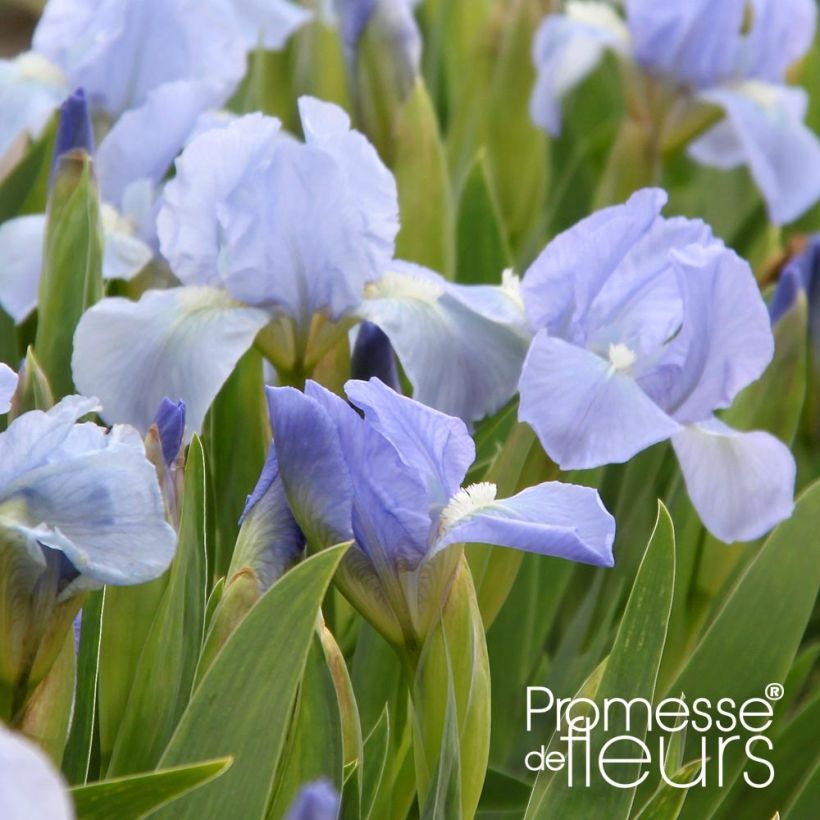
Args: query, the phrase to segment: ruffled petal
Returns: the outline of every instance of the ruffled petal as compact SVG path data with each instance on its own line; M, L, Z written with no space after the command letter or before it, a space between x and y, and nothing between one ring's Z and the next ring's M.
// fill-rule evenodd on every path
M119 297L103 299L84 314L76 331L72 364L75 384L82 393L100 396L104 409L102 416L110 422L129 422L145 433L151 424L157 408L164 397L173 396L184 401L187 409L188 436L200 431L208 408L241 356L251 345L256 335L270 318L265 311L245 307L231 300L224 292L210 288L185 287L145 293L137 303Z
M723 168L732 167L741 159L748 167L767 204L772 221L778 224L785 224L798 218L820 198L820 140L803 121L807 104L807 95L802 89L748 82L737 86L713 89L701 96L725 109L727 119L690 145L689 152L694 159L704 164Z
M76 419L93 408L93 401L70 396L46 414L36 410L18 417L0 437L5 476L0 493L0 503L5 511L3 525L17 530L38 544L62 551L80 575L99 584L135 584L157 577L171 564L177 536L167 521L154 465L147 460L141 436L131 427L116 426L110 431L93 424L76 424Z
M561 103L563 98L597 67L607 49L624 52L628 49L629 36L624 23L610 6L600 2L575 2L568 4L566 13L548 15L537 30L533 44L533 58L537 72L536 85L530 101L530 111L533 121L552 135L559 135L561 128Z
M524 365L520 383L521 402L518 417L533 427L548 455L563 469L582 469L626 461L645 448L668 438L679 429L679 425L656 405L629 375L615 368L609 361L586 350L549 336L544 330L536 336Z
M553 239L525 273L521 287L527 314L533 330L547 329L552 334L580 343L585 343L580 322L608 279L640 240L653 228L667 200L667 194L659 189L644 189L632 195L626 203L597 211Z
M430 495L444 505L460 486L475 457L475 446L463 422L396 393L377 379L366 381L348 381L344 388L351 402L365 413L366 422L393 445L402 461L420 475L426 477Z
M656 371L639 380L643 388L671 415L681 423L700 421L710 417L715 409L728 407L738 392L760 376L772 359L774 344L768 313L749 265L732 251L718 244L703 246L694 244L671 253L685 303L683 326L668 348Z
M714 419L703 423L688 426L673 437L672 442L680 463L689 495L706 528L719 539L728 543L756 539L790 516L794 507L795 461L788 448L772 435L764 432L741 433Z
M0 224L0 304L18 325L37 307L39 284L43 262L43 249L46 221L46 215L29 215L15 218Z
M10 820L40 820L45 817L51 820L71 820L75 816L67 786L60 774L40 748L23 736L13 733L0 724L0 792L3 815Z
M376 324L387 334L414 389L413 395L416 400L449 415L456 416L466 421L475 421L495 412L513 396L528 342L520 329L492 319L473 309L463 295L465 289L450 285L440 276L417 266L396 263L392 270L367 288L358 314Z
M453 543L474 542L491 544L603 566L613 566L612 546L615 532L615 520L604 507L595 489L556 482L549 482L528 488L508 499L494 500L494 485L482 484L462 489L442 514L439 536L434 547L437 551Z

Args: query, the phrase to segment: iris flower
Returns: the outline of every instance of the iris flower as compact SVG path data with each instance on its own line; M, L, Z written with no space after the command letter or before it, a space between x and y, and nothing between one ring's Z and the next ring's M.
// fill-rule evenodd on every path
M169 114L177 119L196 99L202 108L224 105L245 74L247 53L261 44L268 48L280 49L289 36L312 16L309 11L288 0L78 0L48 0L34 34L32 50L10 61L0 61L0 157L22 129L36 135L71 88L84 87L96 114L114 121L126 112L157 104L157 98L173 87L179 111L168 108Z
M301 788L289 810L285 816L285 820L335 820L339 815L341 804L340 796L331 783L326 780L318 780L307 784Z
M136 430L121 425L108 430L91 423L77 423L80 418L99 409L98 401L71 395L47 412L31 411L16 418L0 436L1 469L0 476L0 524L6 544L12 543L30 572L45 572L54 561L60 566L59 598L65 599L76 592L106 584L136 584L158 577L168 566L174 554L176 536L166 521L155 469L146 458L142 440Z
M745 163L763 194L773 222L786 223L797 218L820 198L820 141L803 122L809 100L805 91L787 84L787 70L806 53L813 41L817 11L813 0L626 0L624 21L611 6L598 2L568 2L565 13L545 17L533 44L538 77L530 108L535 122L554 135L561 131L561 99L593 70L607 49L615 52L632 70L637 69L677 96L672 115L693 109L697 103L718 106L726 117L689 144L689 153L698 162L726 170Z
M752 540L792 513L795 463L787 447L767 432L738 432L720 421L714 413L730 406L736 394L762 374L773 357L773 339L767 310L748 264L717 240L703 222L681 218L666 219L659 215L667 199L664 191L649 189L634 194L626 204L601 210L552 240L523 277L522 296L534 338L520 378L520 418L532 425L549 456L565 469L582 469L627 460L652 444L671 439L691 498L707 529L726 542Z
M475 456L475 447L464 423L403 396L374 378L367 382L349 381L344 388L353 406L311 380L302 392L290 387L267 388L274 440L268 467L268 495L257 494L256 501L282 515L281 491L311 551L352 539L354 544L344 559L340 574L340 587L385 636L398 646L417 646L438 607L460 553L454 546L465 542L481 542L610 567L615 524L593 489L554 482L537 485L506 499L497 498L495 485L483 483L460 487Z
M392 260L399 225L397 193L394 178L362 135L351 129L348 117L339 107L304 97L299 104L305 143L283 134L277 120L253 113L195 137L177 161L175 178L167 184L158 220L160 248L182 286L146 292L137 303L120 298L104 299L84 314L75 335L73 373L79 390L101 397L106 420L127 422L146 430L163 396L185 400L189 433L200 430L206 411L242 354L255 342L285 380L302 381L321 358L355 323L365 318L381 327L390 339L420 400L466 419L476 419L496 410L513 395L527 340L503 322L511 300L505 288L456 286L428 270Z

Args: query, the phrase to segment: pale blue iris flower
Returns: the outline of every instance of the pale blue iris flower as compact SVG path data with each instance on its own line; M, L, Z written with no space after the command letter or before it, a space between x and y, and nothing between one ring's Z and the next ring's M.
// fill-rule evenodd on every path
M12 820L72 820L75 816L73 805L65 781L46 754L34 743L26 737L8 730L0 722L0 816Z
M71 395L47 412L30 411L16 418L0 436L0 525L4 543L13 543L30 568L46 569L48 563L56 560L60 566L59 599L105 584L130 585L150 580L164 573L173 558L177 536L167 522L154 466L147 460L141 436L132 427L116 426L109 431L92 423L78 423L80 418L99 409L96 400Z
M350 381L344 386L351 404L310 380L302 392L290 387L267 388L279 478L294 516L313 550L348 540L355 542L344 560L341 585L377 624L400 623L405 634L423 634L420 618L429 589L426 579L433 562L453 544L481 542L610 567L615 524L594 489L555 482L539 484L506 499L498 498L495 484L485 483L461 486L475 455L475 446L463 422L403 396L374 378L368 382Z
M698 101L722 107L726 117L688 145L690 156L702 163L727 170L746 163L765 199L773 222L784 224L797 218L820 198L820 141L803 122L809 100L804 90L786 84L786 70L804 55L813 41L817 11L813 0L627 0L624 21L611 6L598 2L569 2L564 13L546 17L536 35L533 53L539 77L530 103L533 120L554 135L561 131L561 99L594 69L607 49L679 92L680 105Z
M399 225L397 191L393 177L364 136L350 128L349 118L339 107L304 97L299 104L305 143L281 133L279 121L253 113L195 137L176 162L176 176L166 187L157 223L161 250L182 287L146 292L137 303L120 298L104 299L84 314L75 336L73 374L80 391L101 396L107 421L124 421L146 430L162 397L175 395L186 402L189 432L197 432L212 401L243 353L255 342L282 373L295 362L307 375L324 352L362 318L377 324L389 337L420 400L466 419L478 419L502 406L514 394L527 336L504 322L516 297L504 288L456 286L431 271L392 260Z
M763 373L773 356L773 340L768 314L749 265L715 238L703 222L681 218L665 219L659 215L667 199L664 191L649 189L634 194L626 204L601 210L552 240L523 277L522 294L534 337L520 380L520 418L532 425L549 456L564 469L582 469L627 460L652 444L671 439L691 498L708 530L726 542L752 540L792 513L795 465L787 446L766 432L739 433L717 419L714 412L730 406L737 393Z
M37 135L55 107L71 88L84 87L96 114L115 120L126 112L146 107L167 84L176 84L176 100L184 110L196 98L202 107L224 105L245 74L247 53L260 45L280 49L290 35L312 17L310 11L288 0L54 0L49 0L34 34L32 50L13 60L0 62L0 157L22 130Z

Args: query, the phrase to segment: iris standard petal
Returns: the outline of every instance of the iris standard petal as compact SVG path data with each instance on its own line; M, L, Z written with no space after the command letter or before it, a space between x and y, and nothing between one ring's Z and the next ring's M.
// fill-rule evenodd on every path
M511 498L496 500L494 484L479 484L460 490L442 514L439 533L434 548L435 552L453 543L474 542L491 544L603 566L613 566L612 546L615 532L615 520L604 507L595 489L556 482L548 482L525 489Z
M8 412L10 408L12 398L16 390L18 382L18 377L16 373L4 363L0 363L0 414L4 414Z
M775 83L783 82L788 69L808 51L814 39L817 16L817 4L812 0L750 0L747 13L751 18L751 27L743 42L740 69L743 75Z
M49 0L33 36L34 49L63 70L73 86L83 86L93 106L114 117L145 102L149 93L160 85L177 80L200 80L206 77L217 91L212 102L216 106L227 100L245 72L246 46L231 6L218 0Z
M774 346L768 313L749 265L732 251L718 244L694 245L671 252L685 302L685 320L652 378L656 381L653 386L641 379L642 385L665 410L681 423L700 421L710 417L715 409L728 407L739 391L761 375L772 358ZM668 372L668 384L662 384Z
M462 297L462 291L430 271L415 266L395 264L393 270L368 287L358 315L376 324L387 334L413 387L415 399L442 412L470 421L475 421L495 412L513 396L528 342L520 330L476 312Z
M16 138L23 133L35 137L39 136L54 111L68 92L68 87L62 72L36 52L26 52L10 60L0 60L0 111L4 112L0 120L0 159L4 156Z
M307 144L321 149L330 154L343 172L365 226L365 234L376 258L384 264L392 260L395 242L399 229L399 212L397 186L392 174L382 161L376 150L363 134L351 129L349 115L339 106L304 96L299 99L299 112Z
M627 52L629 36L625 25L611 7L601 2L572 2L567 4L566 13L547 15L537 30L533 44L533 59L537 72L536 85L530 101L530 113L534 122L552 135L559 135L561 128L561 104L563 97L596 68L608 48L621 52Z
M688 426L673 437L672 442L680 463L689 495L705 526L714 535L724 542L749 541L758 538L792 513L795 478L795 461L788 448L772 435L764 432L741 433L715 419L700 424Z
M224 202L245 180L257 175L270 161L280 129L279 120L252 114L232 121L224 128L210 130L194 138L175 162L175 177L165 186L161 208L157 218L157 228L161 249L176 276L185 284L220 284L220 258L223 253L222 225Z
M205 81L181 80L164 84L150 91L142 105L126 112L119 118L100 144L97 156L97 168L102 192L106 201L120 208L126 190L135 180L148 179L156 185L161 182L172 162L190 136L199 117L213 98L213 88Z
M563 469L586 469L606 464L624 462L648 446L669 438L680 426L654 403L628 374L606 359L541 331L535 338L526 359L520 382L521 400L518 417L533 427L548 455Z
M200 431L208 408L243 353L251 346L256 335L269 319L267 312L239 305L222 291L204 287L184 287L175 289L147 291L137 303L121 298L106 298L83 314L75 335L72 365L75 384L81 392L100 397L104 407L103 416L110 422L128 422L144 432L148 429L158 406L165 396L174 396L186 402L189 435Z
M724 79L732 73L738 61L746 0L662 0L627 0L626 7L627 21L638 63L649 72L670 77L682 84L697 88L708 87Z
M422 474L402 460L394 445L374 427L361 417L342 399L314 382L308 382L305 389L308 395L321 405L333 420L339 435L339 441L350 478L353 495L353 531L357 544L370 560L382 578L395 576L397 568L414 569L426 555L432 526L431 509L435 505Z
M313 549L321 549L352 538L352 517L353 491L336 424L324 407L311 396L289 387L268 387L266 391L273 435L273 443L280 474L289 503L295 517ZM354 411L348 407L348 411L355 416Z
M551 334L580 343L585 342L579 323L606 281L636 244L652 228L667 200L667 194L659 189L644 189L632 195L626 203L603 209L584 219L552 240L524 274L521 289L528 318L534 331L546 328Z
M45 215L31 215L14 218L0 224L0 305L18 325L37 307L38 291L43 262L43 249L46 220Z
M376 379L368 381L347 381L345 390L351 402L364 412L367 423L391 443L404 463L426 479L430 495L443 506L459 487L475 457L475 446L463 421L440 412L399 394Z
M0 815L9 820L73 820L75 815L65 782L50 760L39 747L23 736L10 731L0 724Z
M722 168L730 167L742 158L765 198L772 221L778 224L785 224L798 218L820 198L820 140L803 121L808 99L803 89L746 82L735 86L712 89L701 96L725 109L727 120L689 146L689 154L701 163Z

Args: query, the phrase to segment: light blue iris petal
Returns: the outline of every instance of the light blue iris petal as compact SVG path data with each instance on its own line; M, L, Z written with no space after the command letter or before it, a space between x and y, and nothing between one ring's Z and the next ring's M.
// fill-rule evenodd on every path
M216 90L212 104L218 105L227 100L245 72L246 46L233 11L228 4L210 0L49 0L33 37L34 49L47 57L64 71L72 86L84 87L92 105L115 117L127 110L142 105L154 88L176 80L209 80Z
M612 546L615 532L615 519L606 511L595 489L556 482L547 482L524 490L511 498L495 501L444 526L435 544L436 552L450 544L461 542L476 542L508 547L603 566L613 566Z
M237 190L225 201L221 222L225 246L223 258L225 285L235 297L250 304L266 305L295 319L300 330L307 332L313 315L321 311L336 320L360 303L364 285L379 275L383 261L380 255L375 255L352 188L347 183L343 171L330 154L317 148L281 141L272 162L246 187Z
M12 398L17 388L18 380L18 376L13 370L3 363L0 363L0 414L4 414L8 412L10 408Z
M129 185L137 180L147 179L156 185L160 183L176 155L188 139L200 115L213 96L213 91L206 82L183 80L164 84L150 91L142 105L123 114L101 142L97 155L97 166L102 192L106 201L121 209L124 194Z
M37 304L38 291L43 259L43 248L46 219L45 215L32 215L15 218L0 224L0 304L18 325L33 311Z
M293 0L230 0L248 49L255 49L261 44L267 49L278 50L283 47L292 34L312 19L313 13Z
M679 429L679 425L658 407L628 374L614 369L608 360L584 349L547 335L546 331L541 331L535 338L524 365L520 383L521 400L518 418L532 425L549 456L563 469L586 469L606 464L624 462L648 446L668 438Z
M314 549L319 549L350 539L352 535L352 516L353 490L340 441L340 434L334 421L321 404L312 397L290 387L266 388L273 435L273 442L284 488L295 517ZM355 416L354 411L348 407L348 411Z
M348 381L344 388L352 403L365 412L366 422L393 445L402 461L419 475L426 477L431 497L443 506L459 487L475 457L475 446L463 422L396 393L377 379L369 381Z
M741 49L742 58L740 68L743 75L770 82L779 83L785 79L787 70L808 51L814 39L817 16L817 5L815 0L750 0L752 25Z
M395 574L395 568L411 569L416 567L426 554L432 525L430 496L424 478L414 468L403 462L393 444L358 414L340 398L313 382L308 382L305 392L324 407L337 426L341 446L350 476L353 493L353 530L357 542L383 578Z
M563 97L575 87L596 68L608 48L623 50L625 46L625 38L616 22L617 18L613 10L602 3L585 3L586 7L595 9L596 14L587 19L574 19L569 10L566 14L553 14L546 17L537 30L533 44L533 59L537 73L536 85L530 101L530 113L534 122L552 135L560 134L562 121L561 106Z
M472 422L495 412L513 396L529 339L522 335L520 317L514 327L503 322L514 312L508 307L493 319L473 309L480 306L485 313L487 305L479 306L476 301L484 298L480 293L464 298L466 288L453 286L431 271L405 263L394 263L382 279L366 288L366 297L358 311L359 315L376 324L387 334L412 385L415 399L442 412ZM510 301L508 296L499 293L496 303Z
M0 724L0 792L4 816L18 820L39 820L44 817L53 820L72 820L75 816L73 805L65 782L46 754L34 743L24 736L12 732Z
M175 275L185 284L222 285L220 263L224 242L222 223L231 216L225 204L232 193L241 186L251 187L254 180L270 162L280 129L279 120L252 114L231 121L226 127L205 132L192 140L175 163L176 175L165 187L157 224L160 246Z
M72 364L75 384L83 393L100 396L105 420L131 423L143 432L150 426L157 408L166 395L184 400L187 410L188 436L200 431L208 408L241 356L251 345L256 335L270 318L266 312L237 304L221 291L204 287L182 287L169 290L147 291L137 303L121 298L105 298L84 314L76 331Z
M94 406L92 402L70 396L46 414L36 411L19 416L0 437L0 449L4 464L0 506L22 502L25 512L22 521L14 514L3 522L40 544L62 551L84 578L98 583L134 584L158 577L168 566L174 554L176 535L164 518L164 507L154 466L147 460L140 435L132 428L115 426L110 432L93 424L74 425L75 420Z
M69 90L61 72L38 54L27 52L11 60L0 60L0 152L0 159L4 156L16 138L23 132L35 137L39 136L55 109L62 102Z
M348 114L338 106L309 97L304 96L299 99L299 112L307 144L329 153L339 166L351 191L361 218L365 225L365 233L371 252L381 265L392 261L395 241L399 228L398 192L394 177L381 160L376 150L363 134L351 129Z
M685 320L680 332L670 344L655 373L641 378L641 384L663 408L681 423L700 421L710 417L715 409L728 407L738 392L762 374L773 356L773 339L768 314L749 265L732 251L716 244L704 246L692 245L672 253L685 303Z
M807 96L804 90L782 86L753 85L746 84L731 88L712 89L702 96L725 109L727 120L690 145L689 153L697 161L722 168L729 167L740 160L746 163L767 204L772 221L778 224L785 224L798 218L820 198L820 140L803 122L807 104Z
M624 204L603 209L586 218L551 241L523 276L522 289L525 306L533 330L547 329L553 335L580 343L586 342L580 322L607 280L639 240L650 231L667 200L667 194L659 189L646 189L636 193Z
M703 423L689 426L673 437L672 442L680 463L690 497L707 529L720 540L727 542L754 540L792 514L795 477L795 462L788 448L776 438L765 432L740 433L715 419Z
M709 87L725 79L733 73L738 61L746 0L661 0L626 0L627 20L637 61L650 72L668 76L680 83L696 88Z

